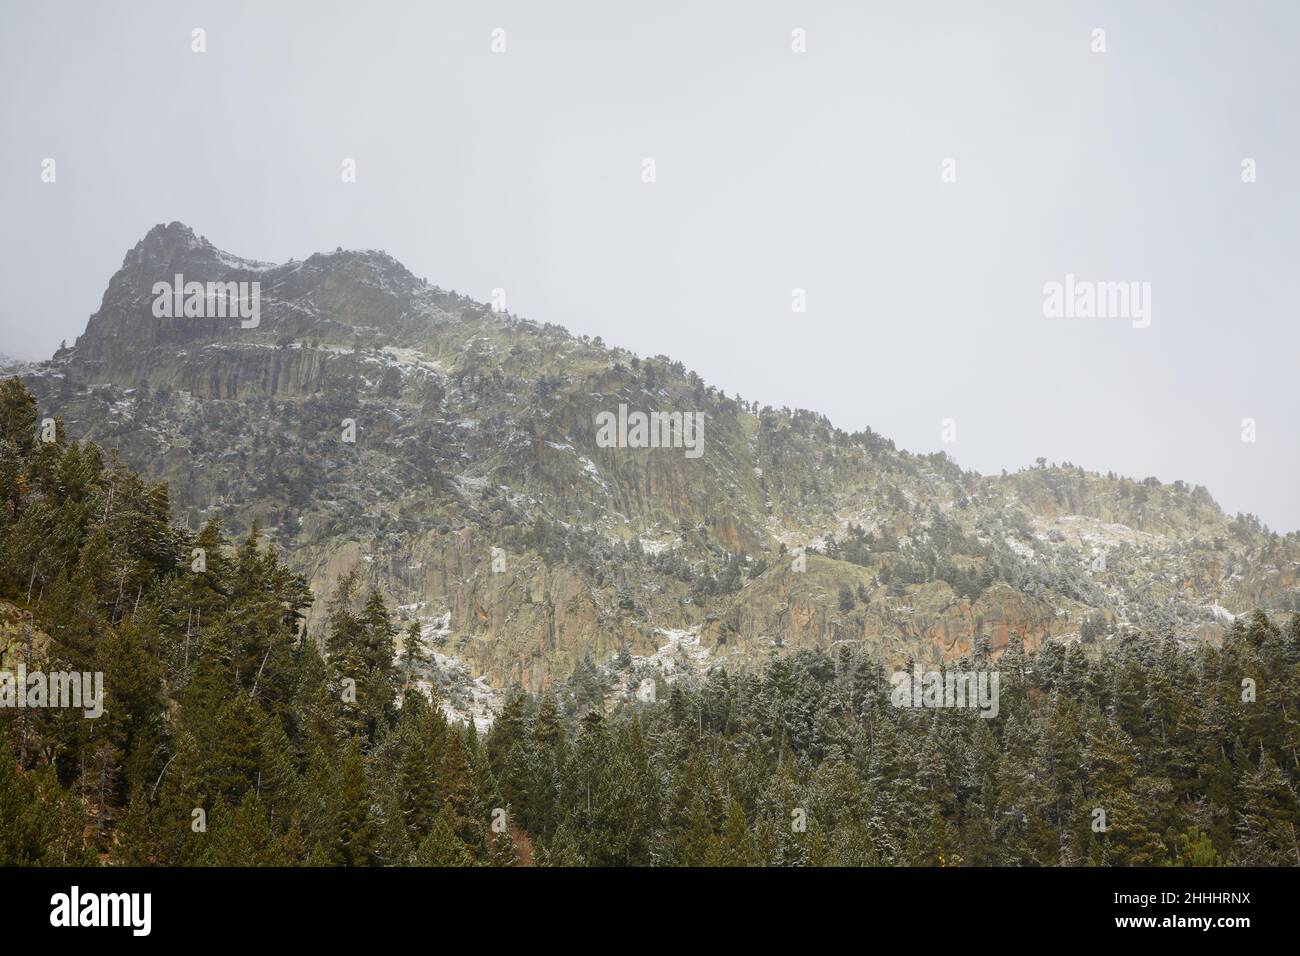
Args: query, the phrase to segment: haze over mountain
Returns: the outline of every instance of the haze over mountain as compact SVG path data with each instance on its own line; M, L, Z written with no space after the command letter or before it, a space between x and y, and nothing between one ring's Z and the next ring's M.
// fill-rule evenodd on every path
M875 432L846 433L815 412L764 407L761 396L727 396L664 355L649 358L492 309L414 275L383 251L337 251L273 266L220 251L180 222L157 226L129 251L76 344L21 372L45 416L61 416L70 435L116 449L133 469L168 481L179 519L194 528L215 515L233 532L257 523L322 596L353 567L393 596L446 653L500 686L516 682L537 691L583 667L613 673L620 659L670 672L706 668L716 660L743 671L788 648L861 643L889 662L953 660L986 638L996 651L1019 639L1031 648L1048 639L1102 644L1123 632L1169 633L1188 641L1218 638L1237 612L1300 610L1300 535L1270 533L1251 517L1226 517L1205 488L1089 473L1065 462L994 477L963 471L944 455L911 455ZM260 282L260 320L248 329L236 318L155 317L153 285L179 274L188 282ZM677 448L600 448L596 416L623 406L646 412L703 413L703 446L698 459ZM324 602L318 599L308 625L320 628Z

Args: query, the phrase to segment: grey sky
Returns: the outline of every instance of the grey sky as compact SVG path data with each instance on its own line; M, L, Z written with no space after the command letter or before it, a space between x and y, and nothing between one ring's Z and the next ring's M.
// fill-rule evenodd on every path
M992 473L1046 459L1206 485L1227 511L1254 511L1278 531L1300 529L1296 303L1288 282L1300 250L1299 4L1279 3L425 3L41 3L6 0L0 8L0 352L36 359L80 333L125 252L155 223L180 219L228 252L277 262L338 246L383 248L432 282L483 299L502 286L511 312L683 362L713 384L767 404L817 409L848 430L868 425L913 451L947 450L961 465ZM1085 279L1151 282L1151 328L1116 319L1045 319L1042 285L1069 272ZM357 159L357 183L340 183L342 158ZM807 289L807 314L791 313L791 289ZM190 52L192 28L207 30L207 53ZM1257 160L1258 183L1241 182L1242 158ZM957 442L941 444L941 419L956 419ZM57 183L40 182L43 158L57 160ZM1241 442L1242 418L1256 419L1258 442ZM793 28L807 30L807 53L791 52ZM1105 28L1107 52L1091 53L1091 30ZM940 182L943 158L956 159L957 182ZM642 158L656 160L657 183L641 182ZM505 29L506 53L491 53L492 29Z

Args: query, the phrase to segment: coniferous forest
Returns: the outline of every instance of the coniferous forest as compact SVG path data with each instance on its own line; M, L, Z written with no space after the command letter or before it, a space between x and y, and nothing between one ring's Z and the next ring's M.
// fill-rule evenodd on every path
M316 596L254 532L231 541L214 520L195 532L173 525L167 487L144 481L90 443L41 439L36 401L15 378L0 388L0 669L102 671L105 709L97 720L65 707L0 709L0 865L618 866L964 866L1295 865L1299 863L1300 625L1272 623L1263 613L1236 622L1222 645L1187 646L1161 634L1131 635L1100 645L1046 643L1033 654L1013 645L993 661L985 645L954 669L995 665L1001 676L1000 713L990 721L967 710L895 708L885 667L854 649L774 655L760 671L674 683L658 702L601 707L563 681L541 697L514 691L488 730L452 720L411 681L413 660L426 651L413 636L397 655L398 626L387 598L347 576L332 595ZM303 614L315 599L329 607L324 634L308 635Z

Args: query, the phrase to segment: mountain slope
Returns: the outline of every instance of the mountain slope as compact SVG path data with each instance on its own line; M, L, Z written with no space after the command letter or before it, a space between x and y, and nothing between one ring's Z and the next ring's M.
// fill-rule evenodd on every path
M630 656L649 658L683 631L700 640L693 667L721 659L743 669L784 648L863 642L891 661L955 659L984 637L998 650L1017 638L1034 647L1047 638L1101 642L1128 628L1170 633L1187 640L1217 638L1232 615L1257 607L1289 613L1300 609L1300 536L1271 534L1250 517L1225 517L1205 489L1090 474L1067 464L998 477L963 471L944 455L912 456L873 432L847 434L816 413L770 408L723 394L668 358L645 359L558 328L525 321L431 285L382 252L341 250L279 265L239 260L174 223L153 228L128 254L78 342L23 374L46 416L61 416L69 433L118 450L130 467L169 482L179 518L194 527L215 514L235 533L256 521L321 594L353 566L388 591L456 656L500 686L517 681L534 691L566 677L587 657L613 671ZM230 318L156 318L153 286L180 273L189 282L260 282L260 322L252 329ZM597 415L635 409L704 414L703 453L694 459L681 448L604 448L597 443Z

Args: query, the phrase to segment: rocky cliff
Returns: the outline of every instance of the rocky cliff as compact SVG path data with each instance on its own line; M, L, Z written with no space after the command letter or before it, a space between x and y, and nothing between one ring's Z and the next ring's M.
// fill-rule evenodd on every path
M1214 640L1238 613L1259 607L1285 613L1300 609L1300 537L1272 534L1251 517L1225 517L1204 488L1093 474L1055 463L1001 477L965 472L943 455L913 456L873 432L845 433L814 412L774 409L723 394L670 358L644 358L553 326L519 319L428 283L380 251L338 251L278 265L239 259L175 223L156 227L130 251L77 343L22 373L46 415L62 417L69 434L117 450L134 469L169 482L179 519L194 526L214 515L236 533L256 522L324 594L353 566L391 595L404 617L422 620L439 649L501 685L516 681L535 691L569 675L583 661L610 667L681 651L695 667L720 659L739 669L791 648L863 642L891 661L956 659L984 638L997 650L1011 641L1077 640L1100 646L1126 628L1173 633L1186 640ZM259 283L261 312L254 327L224 316L158 317L154 287L181 274L187 283ZM699 457L680 447L605 447L598 439L598 415L632 409L704 416Z

